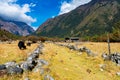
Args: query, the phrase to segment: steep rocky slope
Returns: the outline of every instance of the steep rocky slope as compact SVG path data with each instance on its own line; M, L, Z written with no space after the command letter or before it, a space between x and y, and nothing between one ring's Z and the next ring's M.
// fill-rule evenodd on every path
M15 21L11 21L5 20L2 18L0 18L0 28L3 29L4 29L10 32L11 33L18 35L20 35L25 36L30 34L34 32L33 28L30 27L30 26L23 22Z

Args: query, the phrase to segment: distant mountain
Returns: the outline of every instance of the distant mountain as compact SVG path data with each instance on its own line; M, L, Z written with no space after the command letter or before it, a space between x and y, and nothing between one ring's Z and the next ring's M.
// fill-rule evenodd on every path
M90 37L102 35L108 32L112 33L114 28L115 23L119 22L120 20L120 0L92 0L92 1L84 5L82 5L78 7L70 12L56 17L54 18L49 19L45 22L37 29L35 33L38 35L42 36L53 37L67 37L72 36L85 37L89 36Z
M34 32L34 29L30 27L30 26L23 22L16 21L12 21L6 20L1 17L0 18L0 28L10 32L11 33L18 35L24 36L29 35Z

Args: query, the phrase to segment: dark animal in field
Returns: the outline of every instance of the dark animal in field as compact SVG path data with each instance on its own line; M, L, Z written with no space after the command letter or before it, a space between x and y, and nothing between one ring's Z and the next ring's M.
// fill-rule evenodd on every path
M19 49L26 49L26 47L24 41L19 41L18 45Z
M32 43L37 43L37 41L32 41Z
M27 46L31 46L31 43L29 42L28 41Z

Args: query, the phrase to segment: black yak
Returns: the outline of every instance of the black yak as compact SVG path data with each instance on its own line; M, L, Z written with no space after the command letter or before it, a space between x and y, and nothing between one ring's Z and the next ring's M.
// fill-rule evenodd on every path
M18 45L19 49L26 49L26 47L24 43L24 41L19 41Z
M31 46L31 43L29 42L28 41L27 46Z

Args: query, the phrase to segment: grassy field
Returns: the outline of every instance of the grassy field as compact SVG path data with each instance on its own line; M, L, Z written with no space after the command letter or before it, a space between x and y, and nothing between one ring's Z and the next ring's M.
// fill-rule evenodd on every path
M116 72L118 72L120 71L120 67L116 66L116 64L109 61L103 61L102 57L101 59L101 54L108 51L107 48L107 43L81 43L77 46L80 47L85 46L89 49L90 49L98 55L97 57L88 57L86 53L81 53L76 51L72 51L65 47L55 45L50 43L46 43L45 45L44 54L46 54L42 56L42 57L47 60L51 63L49 66L50 70L51 70L50 74L52 74L53 78L54 76L56 80L89 80L87 79L92 80L120 80L120 77L116 76ZM114 52L120 52L120 43L112 43L111 46L111 51ZM106 67L104 71L100 71L100 64L106 64Z
M37 44L34 44L30 47L26 47L28 48L24 50L20 50L18 47L18 43L17 45L18 42L13 42L12 44L2 43L0 45L0 64L2 64L9 61L16 61L17 62L24 61L31 51L32 52L37 46Z
M19 63L23 61L27 58L28 55L30 55L30 53L36 49L38 45L39 44L32 44L29 48L29 46L26 47L28 48L24 50L20 50L17 45L18 45L18 41L16 42L11 43L13 44L4 43L0 43L0 64L3 64L10 61L17 61L15 62ZM0 80L24 80L24 78L30 76L31 78L31 75L34 75L32 76L33 78L37 76L33 76L35 75L37 73L34 74L30 72L26 72L22 75L18 75L14 76L16 75L10 76L5 76L7 75L3 76L0 76Z
M43 55L40 56L40 58L47 60L49 63L49 65L43 67L47 70L46 71L42 77L39 72L26 72L22 75L12 76L8 76L0 77L0 80L24 80L25 77L29 77L30 79L31 80L43 80L43 76L46 74L50 74L55 80L120 80L120 76L118 76L117 77L116 72L120 72L120 67L118 66L116 66L116 64L110 61L103 61L102 57L101 59L101 54L104 52L108 53L107 47L107 43L99 43L87 42L85 43L70 43L74 45L78 44L77 45L78 47L82 47L85 46L93 52L97 54L97 56L95 57L88 57L86 53L83 53L71 50L65 47L59 46L52 43L44 43L45 46L43 50ZM27 57L28 53L32 52L37 46L37 44L34 44L30 47L26 47L28 48L25 50L19 50L18 46L17 48L17 43L12 43L14 44L0 44L0 64L2 64L8 61L10 61L14 60L18 62L20 62L24 60ZM120 52L120 43L111 43L111 52ZM100 66L101 64L105 64L106 66L104 70L102 71L100 70ZM60 44L64 44L66 43L62 43Z

